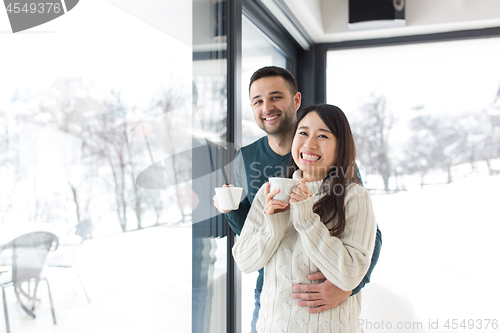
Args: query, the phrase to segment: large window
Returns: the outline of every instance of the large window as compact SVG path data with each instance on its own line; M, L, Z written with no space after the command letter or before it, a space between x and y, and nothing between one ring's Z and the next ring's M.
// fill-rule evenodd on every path
M93 230L83 241L75 265L90 299L89 304L74 272L49 266L44 273L50 282L57 324L53 326L46 288L42 282L38 292L34 319L27 316L18 305L12 288L6 289L11 332L191 332L191 223L192 206L188 181L173 187L172 178L178 169L166 165L167 175L157 188L136 185L137 176L147 168L173 152L169 148L189 147L190 141L179 142L167 134L180 129L190 133L192 106L192 47L139 18L143 13L132 15L106 1L81 2L67 15L25 33L0 35L2 69L0 77L0 239L1 246L18 235L37 230L53 231L61 240L75 231L72 227L85 220L92 220ZM148 151L144 133L153 141L151 129L158 124L167 125L164 149ZM170 20L178 8L155 8L158 15ZM177 20L177 29L192 32L191 20ZM4 329L3 312L0 331Z
M496 236L500 231L498 220L500 212L497 202L500 183L500 73L500 38L481 39L328 51L327 57L327 101L342 108L349 118L355 137L358 150L358 162L365 185L371 192L378 223L383 235L383 245L379 263L373 272L372 281L386 286L394 292L398 291L406 295L425 327L439 319L439 329L444 330L447 319L455 319L458 324L471 319L494 319L500 311L498 304L490 296L499 294L500 269L493 263L500 249Z

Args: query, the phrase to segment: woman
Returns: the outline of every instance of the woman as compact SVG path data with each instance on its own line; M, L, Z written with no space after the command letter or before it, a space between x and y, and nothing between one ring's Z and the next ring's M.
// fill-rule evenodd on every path
M296 130L292 145L292 171L290 176L300 182L294 189L289 203L273 199L279 190L271 192L269 183L265 184L256 195L240 237L233 248L233 255L242 272L252 272L264 267L265 273L257 331L261 333L294 332L360 332L357 323L360 311L361 293L356 294L335 308L316 314L310 314L306 308L300 307L292 297L293 284L309 283L308 275L320 271L334 284L345 291L354 289L362 279L369 267L375 241L376 225L370 198L367 191L355 180L355 145L349 124L343 112L336 106L323 104L308 107L298 112Z

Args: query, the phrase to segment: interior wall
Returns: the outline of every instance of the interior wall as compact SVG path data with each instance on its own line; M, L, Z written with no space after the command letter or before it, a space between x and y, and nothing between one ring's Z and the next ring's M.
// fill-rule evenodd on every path
M405 17L406 15L406 27L358 31L350 31L348 27L348 0L283 0L308 32L313 40L318 43L401 36L434 33L461 30L477 29L500 26L500 1L496 0L448 0L406 0Z

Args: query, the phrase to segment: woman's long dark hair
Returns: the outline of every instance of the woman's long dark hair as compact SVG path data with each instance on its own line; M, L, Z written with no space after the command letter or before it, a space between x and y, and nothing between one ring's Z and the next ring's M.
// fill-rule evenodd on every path
M359 183L356 176L356 167L355 163L356 151L354 140L348 121L343 111L339 108L335 106L327 104L318 104L309 106L297 112L297 121L295 131L297 131L298 126L302 119L310 112L316 112L325 124L337 139L335 164L322 182L320 191L325 194L322 198L317 201L312 210L319 215L322 222L326 224L338 216L338 222L329 230L332 236L340 237L344 231L346 222L344 202L348 184L352 182ZM290 167L288 177L292 177L293 172L299 168L293 160Z

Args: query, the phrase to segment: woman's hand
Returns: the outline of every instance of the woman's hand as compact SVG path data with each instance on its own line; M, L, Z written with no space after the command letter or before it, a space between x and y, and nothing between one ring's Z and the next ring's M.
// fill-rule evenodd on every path
M283 212L289 209L289 204L283 201L279 200L273 199L276 194L281 190L277 189L276 189L271 192L270 191L270 184L268 181L265 188L266 202L266 204L264 210L265 214L268 215L274 215L272 214Z
M290 204L297 203L305 200L311 197L313 194L309 189L306 184L306 181L303 177L300 181L299 185L294 188L291 195Z

